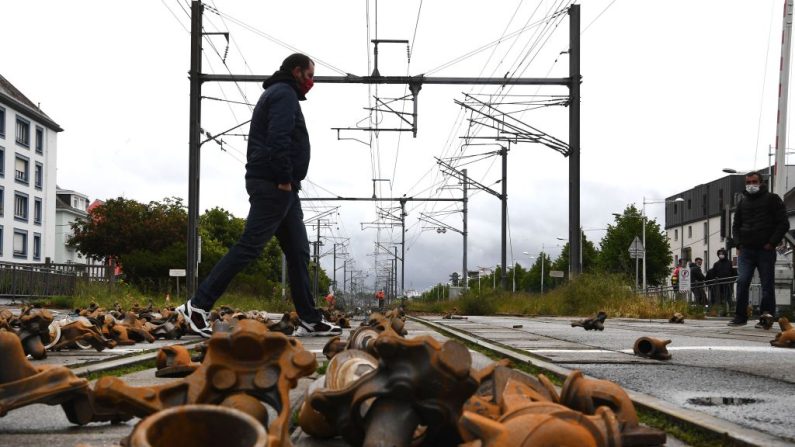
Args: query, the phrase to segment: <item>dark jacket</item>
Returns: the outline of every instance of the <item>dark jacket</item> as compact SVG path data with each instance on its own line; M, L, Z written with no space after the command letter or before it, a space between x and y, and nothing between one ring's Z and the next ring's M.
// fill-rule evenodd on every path
M732 235L734 247L761 249L767 242L776 247L789 229L789 222L786 215L786 209L780 197L767 191L766 186L762 185L758 193L750 194L746 191L743 192L743 197L738 204L732 225Z
M306 124L298 101L306 98L298 91L297 83L290 73L278 71L263 83L265 90L259 99L253 113L250 126L247 152L246 179L252 178L268 180L279 184L292 183L294 187L300 188L300 181L306 177L310 159L310 144Z
M703 284L706 279L702 270L696 263L692 262L689 266L691 274L691 283L694 285Z
M730 277L737 276L736 270L733 266L731 261L727 258L723 259L720 259L714 263L712 268L710 268L706 276L707 280L726 278Z

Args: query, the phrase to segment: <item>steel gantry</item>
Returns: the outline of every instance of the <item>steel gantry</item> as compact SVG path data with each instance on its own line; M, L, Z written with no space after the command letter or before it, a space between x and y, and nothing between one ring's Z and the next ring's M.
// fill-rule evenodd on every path
M515 78L451 77L401 76L381 76L377 71L371 76L357 76L350 74L343 76L316 76L313 80L317 83L346 84L394 84L407 85L414 96L414 130L416 135L417 98L420 88L424 85L515 85L566 86L569 90L569 239L570 243L569 264L573 266L572 274L581 273L582 267L579 261L581 249L577 235L580 227L580 23L580 5L571 5L568 12L570 20L569 76L564 78ZM199 240L198 235L200 183L201 109L201 87L204 82L261 82L271 76L267 75L212 74L202 73L202 38L206 33L202 32L204 5L198 0L193 0L191 6L191 63L189 72L190 86L188 202L187 259L187 286L189 299L195 292L198 285ZM220 134L204 142L224 135ZM345 200L340 197L332 200Z

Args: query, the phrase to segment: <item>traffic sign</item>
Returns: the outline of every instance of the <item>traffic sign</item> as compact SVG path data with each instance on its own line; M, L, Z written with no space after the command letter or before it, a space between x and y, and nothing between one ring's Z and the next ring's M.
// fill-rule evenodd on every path
M643 258L643 244L640 239L637 235L633 240L628 249L629 254L632 259L636 259Z
M679 268L679 279L678 277L679 292L686 292L690 291L691 287L691 282L690 269L686 267Z

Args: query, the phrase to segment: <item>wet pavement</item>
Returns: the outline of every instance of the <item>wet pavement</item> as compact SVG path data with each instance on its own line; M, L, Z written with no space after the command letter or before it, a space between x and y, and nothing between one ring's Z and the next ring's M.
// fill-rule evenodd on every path
M462 332L525 352L544 361L569 369L579 369L588 375L613 381L627 389L651 396L674 406L698 411L749 429L782 438L784 443L795 442L795 427L792 423L792 397L795 393L795 349L771 347L769 343L779 331L777 324L769 331L754 328L752 324L737 328L726 327L727 319L688 320L683 324L671 324L663 320L607 319L604 331L589 331L571 327L569 318L540 317L470 317L465 320L447 320L425 317L430 321L443 327ZM642 336L673 340L667 347L673 358L667 362L634 357L632 348L635 340Z

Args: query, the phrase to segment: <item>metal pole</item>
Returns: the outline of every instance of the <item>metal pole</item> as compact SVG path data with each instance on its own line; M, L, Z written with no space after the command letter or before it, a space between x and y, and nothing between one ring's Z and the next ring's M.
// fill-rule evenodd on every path
M508 151L506 147L502 147L500 153L502 160L502 183L501 206L501 289L503 290L507 289L506 255L507 247L507 164L507 155Z
M333 246L333 289L331 289L335 292L335 296L336 294L337 285L336 280L336 249L337 243L334 243Z
M569 108L569 147L570 151L569 160L569 239L570 243L569 264L576 266L572 270L572 276L578 275L583 271L580 257L582 248L576 233L581 228L580 223L580 84L581 80L580 67L580 5L573 5L569 8L570 22L569 78L570 101Z
M188 217L186 279L187 299L191 298L196 292L198 284L198 232L199 200L201 105L201 62L202 52L201 41L203 5L200 1L193 0L191 6L191 63L189 75L190 82L189 117L189 132Z
M543 294L544 288L544 277L545 257L544 252L542 247L541 258L541 294Z
M282 287L281 295L283 300L286 299L287 277L286 255L283 252L281 258L282 264L282 273L281 277Z
M468 223L468 184L467 169L462 169L463 189L463 230L462 234L463 238L463 267L462 265L464 281L463 291L466 292L468 285L467 247L467 241L468 231L467 227Z
M405 217L408 215L405 211L405 201L400 201L401 209L401 275L400 290L401 294L405 294L405 232L406 234L405 225Z
M793 10L793 0L786 0L784 5L782 35L779 90L776 143L776 149L773 192L783 198L786 191L786 172L785 161L787 129L788 86L789 78L791 45Z
M317 225L317 238L314 245L314 259L315 263L314 282L314 287L313 285L314 293L313 300L317 298L319 289L319 257L320 235L320 221L318 218Z
M643 268L642 279L643 293L645 294L647 290L647 271L646 264L647 260L646 255L646 223L645 204L646 206L645 196L643 197L642 216L642 244ZM636 257L636 278L637 276L637 255Z

